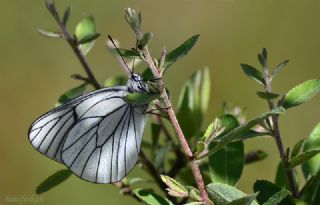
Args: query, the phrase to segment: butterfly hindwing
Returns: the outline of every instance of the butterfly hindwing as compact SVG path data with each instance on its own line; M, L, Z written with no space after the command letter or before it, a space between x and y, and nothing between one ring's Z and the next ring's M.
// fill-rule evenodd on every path
M62 152L62 158L65 165L80 178L97 183L110 183L119 181L131 171L137 161L142 137L146 121L144 112L146 107L145 105L136 106L128 104L121 98L114 97L114 98L99 102L91 105L78 120L77 124L69 132L63 145Z

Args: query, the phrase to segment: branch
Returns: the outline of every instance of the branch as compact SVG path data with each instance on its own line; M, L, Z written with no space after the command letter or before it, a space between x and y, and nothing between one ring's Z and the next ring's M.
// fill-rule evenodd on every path
M297 185L295 180L294 177L293 170L288 160L289 158L286 153L285 150L280 132L278 118L279 120L279 115L272 115L273 130L272 131L274 139L275 139L282 163L284 164L285 172L288 181L289 187L292 193L295 197L299 198L299 193L297 189ZM265 89L267 93L272 93L272 89L271 84L272 79L270 76L267 65L264 68L264 75L265 85ZM272 100L268 100L269 110L273 110L275 106Z
M56 21L60 28L64 39L65 39L73 50L75 54L79 60L87 75L87 78L88 80L92 85L95 89L100 89L101 87L100 85L94 76L90 67L82 52L79 47L77 41L74 37L71 36L63 22L59 16L58 12L57 11L53 2L46 1L46 5L48 9Z
M143 47L143 52L145 59L149 66L155 78L157 78L161 79L159 82L162 93L161 97L163 98L166 107L168 107L168 114L173 127L179 139L181 145L183 149L184 153L188 158L191 163L191 166L193 174L196 180L197 185L200 191L202 199L205 205L210 205L210 201L207 193L205 189L205 185L203 181L199 166L195 160L193 160L193 154L185 138L177 119L165 89L162 88L164 88L164 84L158 68L155 65L147 46ZM135 30L136 34L138 40L141 40L142 36L142 33L140 29L136 28Z

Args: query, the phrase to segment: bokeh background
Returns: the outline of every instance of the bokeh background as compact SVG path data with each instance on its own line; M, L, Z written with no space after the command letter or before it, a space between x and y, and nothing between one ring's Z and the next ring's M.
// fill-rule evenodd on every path
M152 31L155 35L151 45L152 52L157 56L164 44L169 50L174 48L194 34L201 34L200 39L188 56L170 68L165 80L171 91L174 104L177 104L178 94L184 82L196 69L209 66L212 80L212 95L206 122L210 121L220 112L223 100L247 108L247 117L251 118L267 110L267 104L255 96L255 92L262 88L244 75L240 68L240 63L247 63L258 67L257 54L263 46L268 48L271 67L286 59L291 60L287 67L274 82L274 91L284 93L293 86L308 79L320 77L320 1L285 0L281 1L273 0L175 0L150 1L146 0L101 1L95 0L56 0L57 7L62 12L67 5L72 5L73 11L69 27L72 31L76 23L86 14L94 14L98 30L102 34L88 58L100 83L109 76L123 74L114 56L107 52L104 46L106 35L110 34L121 41L122 47L133 47L135 38L123 17L125 7L134 7L143 13L143 27L145 31ZM42 156L32 148L27 139L27 130L34 119L53 107L60 94L77 85L77 81L70 79L70 74L83 73L79 63L66 43L60 40L44 38L36 32L36 28L56 28L55 23L46 9L42 0L25 1L17 0L1 0L0 15L1 30L0 35L0 112L1 116L0 131L0 204L12 204L11 199L17 197L36 197L35 188L42 180L63 166ZM136 204L135 200L120 195L117 188L110 185L97 185L86 182L73 177L55 189L38 197L42 204ZM281 118L280 125L286 146L291 146L300 138L307 137L314 125L320 121L320 97L316 98L302 106L289 111ZM266 160L245 167L239 188L250 194L255 178L273 180L279 159L274 140L266 138L246 141L246 150L262 149L268 152L269 156ZM148 176L141 169L136 168L132 175ZM148 130L144 137L150 137Z

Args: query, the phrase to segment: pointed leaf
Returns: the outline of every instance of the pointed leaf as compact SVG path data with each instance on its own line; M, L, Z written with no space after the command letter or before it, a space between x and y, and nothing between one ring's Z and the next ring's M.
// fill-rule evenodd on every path
M276 66L272 72L272 77L275 77L279 72L283 70L283 69L287 64L289 61L290 60L286 60L282 62Z
M155 193L151 190L138 188L138 189L133 190L133 193L144 202L149 205L173 205L173 203L167 199Z
M63 182L68 178L71 176L72 172L67 169L63 169L56 172L52 175L50 176L39 185L36 190L36 193L39 194L46 192L51 189L57 186Z
M90 34L84 37L78 41L78 44L86 44L91 42L97 39L100 35L100 33L93 33L95 34Z
M71 12L71 8L72 7L68 6L64 13L63 18L63 24L66 25L70 17Z
M127 81L127 77L125 76L114 76L116 77L111 77L106 80L105 79L104 86L106 87L117 86L121 85L125 85Z
M206 188L210 198L216 205L227 205L228 203L246 196L246 194L239 190L231 186L225 184L219 183L212 183L208 185L207 184ZM254 201L250 204L253 205L257 205L259 204Z
M263 76L261 72L255 68L249 65L245 64L241 64L242 69L246 75L250 78L263 85L265 84L265 82Z
M312 150L303 152L290 160L290 165L293 167L297 166L306 161L310 159L316 155L320 153L320 149L314 149L316 150Z
M260 98L268 100L272 100L278 98L279 96L279 94L264 92L258 92L260 91L256 92L256 93Z
M278 187L283 188L289 189L289 185L287 180L287 176L285 170L285 169L282 162L279 162L277 169L275 180L275 183ZM299 177L297 172L294 168L293 171L293 176L295 180L296 183L294 184L299 184Z
M231 185L236 185L241 176L244 165L244 146L242 140L237 142L229 143L213 154L209 156L209 169L212 181L213 182L219 182Z
M271 135L273 133L267 132L259 132L252 130L250 130L245 133L238 139L233 140L233 141L237 141L242 140L242 141L253 138L258 137Z
M259 192L257 196L257 202L258 200L259 204L263 204L267 202L270 198L278 192L282 190L282 189L278 187L274 184L268 181L264 180L257 180L254 185L254 192ZM290 195L288 196L287 196L278 204L281 205L295 205L295 203L292 196Z
M199 37L199 35L195 35L193 36L187 40L182 44L178 47L167 54L166 57L165 62L163 66L165 68L167 68L172 65L172 64L180 59L186 55L193 47L197 41Z
M263 205L276 205L281 204L281 203L286 197L291 196L291 192L285 189L283 189L277 192L268 199Z
M306 102L315 96L320 90L320 80L316 79L312 79L314 80L309 80L293 88L287 93L283 102L283 107L287 109L292 107L297 106L301 104Z
M305 139L302 139L300 140L295 144L293 149L291 153L291 158L292 158L298 155L300 152L304 142L305 142Z
M258 59L260 63L262 66L262 67L266 67L267 65L267 64L266 60L265 60L263 55L259 53L258 55Z
M160 135L161 128L159 124L153 123L151 125L152 144L153 148L156 148L158 144L158 140Z
M48 30L42 29L38 29L38 32L42 35L46 37L53 38L60 38L62 37L61 34L55 31Z
M164 161L166 157L166 156L170 150L171 148L171 143L168 143L166 144L158 151L154 160L154 165L157 170L159 170L163 165Z
M188 195L188 190L182 185L174 179L168 176L162 175L161 174L161 178L164 183L168 186L168 188L167 190L169 195L176 197L187 197Z
M304 201L309 203L309 205L318 205L320 201L320 170L316 175L312 176L307 182L305 186L302 190L302 195L301 197Z
M97 33L96 31L96 27L95 22L93 16L87 16L77 24L75 31L75 35L79 43L80 42L84 39L89 37L87 36L93 36ZM94 41L91 41L91 42L79 45L84 55L86 55L91 49L93 47Z
M205 113L207 110L209 104L210 96L210 73L208 68L207 67L203 70L202 77L202 85L200 91L201 105L201 109L202 113Z
M245 154L245 164L248 164L256 162L263 160L268 157L268 154L265 152L261 150L254 150L256 151L252 151Z
M134 50L130 50L119 48L118 47L118 51L115 49L111 49L111 52L116 55L119 55L120 52L120 54L122 57L131 58L140 58L140 53L138 51ZM149 68L148 70L150 70ZM118 52L119 50L119 53ZM153 75L152 76L153 78Z
M304 144L303 151L309 151L315 149L320 149L320 123L318 123L312 131L308 138L307 139ZM319 164L320 159L320 155L317 155L302 164L302 170L305 177L307 180L310 176L314 176L320 169L320 162Z
M236 199L226 204L229 205L251 205L252 203L255 199L256 198L256 194L252 194L250 195L244 196L238 199Z
M222 137L218 138L220 140L218 145L221 147L226 144L234 140L239 139L254 126L256 125L263 120L272 115L276 114L280 114L284 112L285 111L282 107L278 107L270 111L265 113L256 118L249 121L245 124L237 127L224 135Z
M86 88L86 83L84 83L77 87L73 88L69 90L65 93L59 98L57 103L56 106L58 106L67 102L83 94Z

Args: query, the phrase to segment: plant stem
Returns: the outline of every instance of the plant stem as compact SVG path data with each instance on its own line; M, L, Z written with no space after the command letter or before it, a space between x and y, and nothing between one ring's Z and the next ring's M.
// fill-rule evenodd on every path
M75 54L79 60L87 75L88 80L92 85L95 89L100 89L101 87L100 85L94 76L92 71L85 57L79 47L75 38L71 36L66 27L60 18L54 5L55 4L48 4L48 1L47 3L47 7L50 12L58 24L62 32L64 38L68 43L73 50Z
M190 160L191 164L192 171L196 181L198 187L200 191L203 202L206 205L210 205L210 201L207 193L205 189L205 185L203 181L199 166L195 160L193 159L194 157L192 152L185 138L177 119L165 89L162 89L162 93L161 97L163 98L165 105L168 109L168 114L173 127L179 139L179 141L182 147L185 154L188 158ZM159 70L156 66L153 61L150 53L146 45L143 51L144 55L147 62L155 78L160 78L163 76L160 76ZM142 34L141 36L141 32L138 32L137 35L138 40L141 40ZM164 85L163 80L160 80L160 88L164 88Z
M290 191L292 192L293 196L299 198L299 193L297 189L297 185L294 177L293 170L288 160L289 158L286 153L285 150L280 132L279 125L279 115L272 115L273 129L273 136L276 142L277 147L280 155L280 157L284 166L285 172L287 179ZM271 80L267 67L266 69L265 67L264 72L265 88L267 93L272 93ZM274 104L272 100L268 100L269 109L271 110L275 108Z

